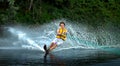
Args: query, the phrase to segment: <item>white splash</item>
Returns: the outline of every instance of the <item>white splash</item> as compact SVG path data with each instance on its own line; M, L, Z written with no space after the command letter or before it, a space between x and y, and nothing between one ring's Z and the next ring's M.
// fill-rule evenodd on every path
M9 30L11 33L19 37L18 38L18 39L24 41L25 41L31 46L33 47L31 48L35 47L33 48L37 48L41 50L42 51L43 51L45 50L41 47L33 40L28 37L27 37L26 33L25 33L21 31L16 30L18 29L12 28L10 26ZM23 45L22 47L24 47Z

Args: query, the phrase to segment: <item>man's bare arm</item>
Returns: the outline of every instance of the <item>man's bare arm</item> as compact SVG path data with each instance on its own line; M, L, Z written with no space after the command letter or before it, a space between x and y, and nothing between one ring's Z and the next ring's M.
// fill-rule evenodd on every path
M59 32L59 28L57 31L57 35L61 35Z

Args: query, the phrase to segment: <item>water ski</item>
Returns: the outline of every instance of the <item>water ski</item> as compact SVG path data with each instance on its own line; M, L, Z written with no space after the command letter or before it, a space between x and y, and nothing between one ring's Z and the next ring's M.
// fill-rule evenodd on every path
M49 53L46 45L43 46L45 47L43 47L45 51L45 54L48 54Z

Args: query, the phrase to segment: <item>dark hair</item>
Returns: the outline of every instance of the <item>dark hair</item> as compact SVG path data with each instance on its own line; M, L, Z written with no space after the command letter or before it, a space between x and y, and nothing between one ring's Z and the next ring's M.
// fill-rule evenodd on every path
M59 26L62 24L64 24L65 27L65 23L64 22L60 22Z

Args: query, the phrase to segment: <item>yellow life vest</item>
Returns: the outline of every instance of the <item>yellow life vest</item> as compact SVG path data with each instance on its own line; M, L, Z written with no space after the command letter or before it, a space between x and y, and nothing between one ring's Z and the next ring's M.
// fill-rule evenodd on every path
M66 35L67 29L63 28L65 29L62 28L59 28L59 33L62 35L58 35L55 37L61 39L65 41L66 39Z

